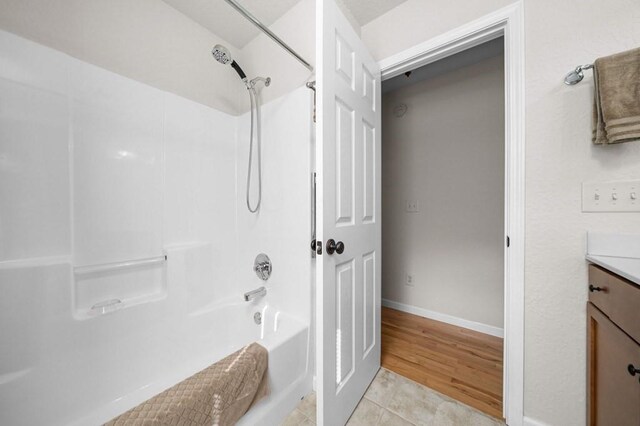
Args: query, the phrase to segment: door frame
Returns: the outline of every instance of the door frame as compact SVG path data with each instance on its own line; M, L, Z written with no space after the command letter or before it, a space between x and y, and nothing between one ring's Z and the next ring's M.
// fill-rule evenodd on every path
M383 81L504 35L505 81L505 235L510 237L510 247L504 251L504 356L503 381L503 414L509 426L522 426L524 421L524 299L525 207L525 86L524 27L523 4L519 1L478 19L379 61Z

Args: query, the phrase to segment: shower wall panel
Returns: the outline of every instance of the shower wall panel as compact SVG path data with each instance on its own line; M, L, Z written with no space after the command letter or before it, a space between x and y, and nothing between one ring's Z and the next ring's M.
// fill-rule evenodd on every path
M241 297L236 281L237 232L236 227L235 136L237 118L107 71L0 30L0 295L0 424L69 424L109 404L135 392L142 392L151 384L171 380L168 376L192 371L198 350L187 342L192 314L203 306ZM87 274L74 273L75 267L165 256L169 259L156 264ZM116 299L120 301L106 315L91 307L97 303Z
M44 51L34 44L24 41L19 44L13 42L19 38L7 35L0 38L0 153L0 262L65 255L69 253L71 236L69 216L70 203L68 146L69 138L69 120L68 103L66 95L67 81L65 70L66 56L48 49Z
M81 266L155 257L162 255L162 156L164 93L158 90L94 66L71 60L69 70L71 114L71 140L73 185L74 265Z
M195 309L217 300L238 295L235 255L237 241L236 219L235 153L236 149L235 130L236 118L188 100L174 96L165 98L165 122L164 126L165 158L164 237L165 247L173 252L186 250L183 280L180 284L188 287L189 305Z
M238 189L237 205L238 215L238 282L242 291L248 291L263 285L267 286L270 300L283 310L293 313L308 322L310 315L310 287L306 284L310 281L311 255L310 244L311 240L310 211L311 196L312 108L312 92L304 86L267 104L261 109L262 135L262 203L258 214L249 213L246 204L247 165L249 150L250 113L246 113L238 119L237 185ZM273 274L266 283L260 280L252 269L254 258L260 253L268 254L273 264ZM257 199L257 150L254 145L251 202L254 207Z
M311 92L304 87L263 106L263 205L258 215L248 214L245 204L248 116L235 117L123 77L9 33L0 31L0 296L0 424L96 424L125 407L127 401L147 399L156 390L203 368L211 340L198 339L198 332L209 330L206 313L226 304L252 311L257 303L244 304L241 293L265 284L253 273L253 258L265 251L275 263L266 298L259 301L309 323L311 305L310 198L312 138ZM150 265L84 273L75 268L149 258L162 259ZM113 302L109 309L91 309L101 302Z

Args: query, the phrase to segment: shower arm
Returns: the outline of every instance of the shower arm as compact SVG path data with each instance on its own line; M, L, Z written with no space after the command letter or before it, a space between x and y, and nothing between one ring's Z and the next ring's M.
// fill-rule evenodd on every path
M226 2L242 15L270 38L298 60L301 64L311 71L314 70L313 66L308 62L280 38L271 31L247 10L235 0L225 0Z

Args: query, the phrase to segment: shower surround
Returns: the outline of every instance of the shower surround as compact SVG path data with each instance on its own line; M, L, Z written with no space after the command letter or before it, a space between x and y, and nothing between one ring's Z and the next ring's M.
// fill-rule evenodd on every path
M303 87L262 106L263 204L257 216L246 212L244 193L249 114L235 117L107 71L6 32L0 32L0 294L0 424L96 424L110 419L254 340L269 348L269 367L272 383L271 395L248 412L246 421L275 421L284 417L311 388L311 261L308 246L310 233L311 93ZM264 284L252 272L253 259L261 251L269 255L275 267L264 298L247 304L241 295ZM156 259L152 262L86 274L86 267L143 259ZM252 315L260 310L264 323L256 326ZM106 303L105 309L91 308Z

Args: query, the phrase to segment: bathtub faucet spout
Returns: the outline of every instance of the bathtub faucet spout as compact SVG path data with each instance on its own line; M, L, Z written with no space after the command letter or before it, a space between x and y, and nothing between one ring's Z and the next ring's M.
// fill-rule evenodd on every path
M248 292L244 294L244 300L248 302L256 298L266 295L267 291L265 287L263 286L262 286L257 289Z

